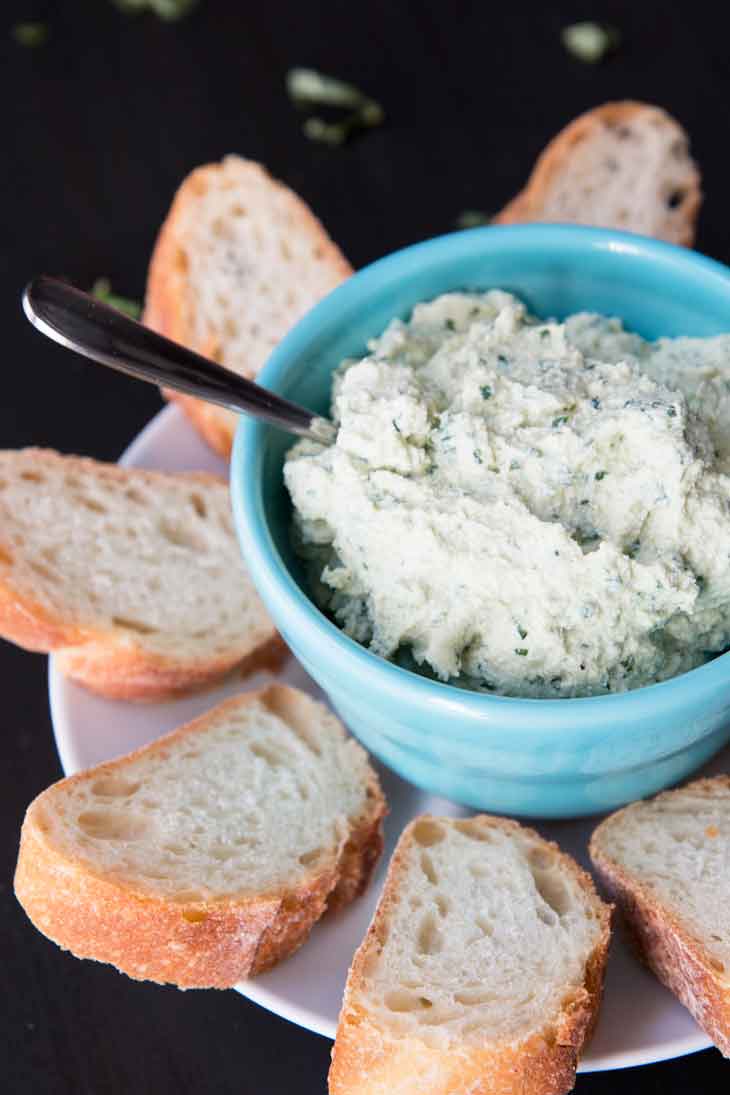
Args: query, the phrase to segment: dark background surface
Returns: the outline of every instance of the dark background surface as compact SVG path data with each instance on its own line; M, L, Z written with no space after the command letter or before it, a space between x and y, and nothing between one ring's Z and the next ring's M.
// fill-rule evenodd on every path
M730 17L716 4L639 3L399 4L382 0L361 4L203 2L186 20L170 26L152 16L126 17L105 0L51 4L5 1L0 18L0 78L3 158L0 179L0 320L3 337L4 390L0 406L0 447L39 444L113 460L161 404L154 389L90 366L39 338L19 314L19 294L26 279L39 272L64 274L84 288L103 275L127 296L142 297L147 258L175 187L191 167L233 150L262 161L308 200L356 267L407 243L449 230L460 211L473 208L495 213L519 187L545 140L577 113L611 98L638 97L671 109L688 129L706 181L699 249L730 261L729 168L726 133L730 96ZM330 1043L263 1011L232 992L188 992L134 983L106 967L75 961L35 932L12 897L12 879L19 828L26 803L61 774L48 713L45 659L0 644L0 670L5 728L0 803L0 1086L7 1093L236 1093L325 1093ZM303 63L352 80L385 104L387 125L336 151L306 141L282 87L286 69ZM681 1093L728 1085L729 1067L714 1049L693 1057L623 1073L578 1077L577 1092ZM564 24L585 17L609 19L623 32L622 48L600 66L581 65L563 52L558 35ZM43 18L50 26L49 42L39 50L19 47L9 33L17 19Z

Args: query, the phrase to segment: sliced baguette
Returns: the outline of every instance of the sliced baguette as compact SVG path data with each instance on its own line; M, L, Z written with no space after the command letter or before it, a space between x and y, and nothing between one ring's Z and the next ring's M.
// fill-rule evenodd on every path
M538 159L525 188L494 218L496 223L508 224L539 221L575 223L622 229L689 246L694 242L696 223L702 196L699 170L689 154L688 137L683 129L665 110L642 102L625 101L604 104L576 118L550 142Z
M640 955L660 980L676 995L724 1055L730 1058L730 776L695 781L684 787L629 806L608 817L594 832L590 846L590 855L601 878L627 920Z
M610 932L610 909L600 901L589 878L566 853L515 822L486 816L457 820L423 816L407 826L396 849L374 919L350 969L333 1052L329 1081L330 1095L560 1095L573 1087L577 1059L597 1017Z
M293 191L271 177L261 165L235 156L228 156L220 163L198 167L181 184L158 238L149 269L144 316L144 323L170 338L211 357L233 371L254 378L278 342L304 313L352 273L351 267L304 202ZM167 397L177 400L205 440L224 457L230 452L236 421L234 413L188 396L167 392Z
M30 805L23 826L15 882L16 895L37 929L77 957L110 963L133 978L192 987L226 987L269 968L300 946L326 908L347 903L364 890L381 850L385 800L364 751L346 736L336 717L305 694L280 684L226 701L198 719L134 753L55 783Z
M27 649L57 653L61 671L88 688L109 698L157 700L203 687L240 665L244 670L276 669L287 654L243 566L231 521L228 491L225 482L204 474L167 474L119 467L42 450L0 451L0 635Z

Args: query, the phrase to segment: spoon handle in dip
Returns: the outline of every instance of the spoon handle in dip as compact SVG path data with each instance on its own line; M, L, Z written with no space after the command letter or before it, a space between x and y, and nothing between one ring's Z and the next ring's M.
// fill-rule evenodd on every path
M215 403L235 412L248 414L291 433L327 443L334 439L336 429L332 423L144 326L94 297L55 278L40 276L29 283L23 294L23 306L26 316L37 329L55 341L97 362L140 379Z

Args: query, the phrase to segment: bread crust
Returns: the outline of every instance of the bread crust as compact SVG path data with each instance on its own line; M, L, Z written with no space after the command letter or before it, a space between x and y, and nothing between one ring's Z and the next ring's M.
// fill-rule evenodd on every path
M634 803L607 817L593 833L589 848L591 859L602 882L624 917L639 957L688 1010L724 1056L730 1058L730 982L701 941L682 920L681 915L653 894L650 886L643 883L602 848L602 844L619 820L641 808L642 803ZM697 780L675 791L661 792L655 800L660 801L686 790L712 791L717 788L730 789L730 776L720 776Z
M577 145L594 134L595 130L605 126L616 127L629 122L641 114L650 113L659 117L668 125L674 126L682 133L681 127L669 114L660 108L638 101L626 100L607 103L586 112L572 121L553 138L539 156L526 185L504 208L494 219L495 224L509 224L535 222L541 219L545 198L557 176L566 170ZM697 217L702 200L699 170L688 160L692 170L691 179L681 203L674 212L682 218L677 243L690 247L694 244Z
M67 625L61 620L52 617L40 603L22 595L6 580L0 577L0 636L29 651L47 653L62 647L85 642L90 636L81 629Z
M23 824L15 881L15 894L35 927L55 943L77 956L111 964L134 979L174 984L181 988L226 988L270 968L297 949L306 939L314 923L322 916L335 893L340 907L366 886L382 845L382 820L387 807L375 773L370 767L366 808L323 864L318 864L295 885L265 894L239 894L217 900L175 901L159 896L134 883L101 873L77 854L72 856L57 846L44 816L46 800L59 788L102 775L123 773L131 762L150 753L163 753L181 739L205 732L210 719L244 703L282 698L296 702L300 694L284 685L275 685L230 699L194 721L117 760L108 762L63 780L38 796L29 807ZM358 841L358 886L340 885L354 871L348 841Z
M243 676L265 671L276 674L290 655L289 649L279 635L268 633L250 653L232 650L218 657L209 659L191 658L186 661L144 650L135 643L123 643L111 635L88 641L78 646L64 647L56 652L57 666L63 674L88 690L105 698L135 702L157 702L179 698L204 689L221 680L235 670Z
M479 820L504 831L525 833L559 856L565 870L569 871L589 898L600 927L600 936L587 961L584 984L565 1001L554 1025L523 1040L486 1047L465 1042L453 1049L430 1046L414 1036L398 1036L384 1029L358 998L370 957L380 952L391 908L395 905L400 876L405 872L417 817L406 827L391 860L381 900L365 938L354 957L348 977L333 1050L329 1079L329 1095L526 1095L563 1095L574 1087L577 1060L597 1021L610 937L611 908L600 900L588 875L554 843L542 839L539 834L508 819L479 815Z
M94 693L112 699L149 702L171 699L206 687L238 667L245 674L266 670L277 673L288 656L288 649L271 623L248 636L245 643L209 658L177 656L152 650L132 635L114 629L102 630L74 626L51 614L44 605L13 586L11 576L3 577L2 558L12 558L17 548L5 539L0 528L0 635L25 649L36 652L56 653L59 667L64 674ZM113 481L120 488L142 482L152 490L159 481L173 479L202 484L226 484L222 477L203 472L175 474L126 468L81 457L67 457L50 450L29 448L23 454L38 461L39 467L55 464L72 465L76 468Z
M327 899L327 911L337 912L363 893L366 889L383 850L383 820L388 810L375 772L371 771L366 794L366 804L363 813L355 820L349 836L343 848L340 860L338 878Z
M352 268L312 211L294 192L271 176L261 164L235 156L227 156L221 162L200 166L190 173L177 190L167 216L160 229L149 265L143 323L162 334L207 356L220 360L221 347L213 331L201 341L196 337L187 278L188 258L184 246L182 224L189 210L222 174L234 170L263 180L285 198L290 212L290 220L297 230L310 235L335 276L344 281L352 272ZM205 403L195 398L165 390L163 395L179 404L195 428L214 451L226 458L230 455L238 416L224 408ZM252 377L255 371L247 370L245 375Z

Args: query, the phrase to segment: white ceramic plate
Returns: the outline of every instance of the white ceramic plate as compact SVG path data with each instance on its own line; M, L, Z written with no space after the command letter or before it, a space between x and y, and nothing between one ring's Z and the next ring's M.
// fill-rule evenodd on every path
M353 952L364 935L379 893L389 855L405 823L417 813L468 814L462 808L419 791L384 769L380 772L391 811L386 823L386 851L370 891L341 914L319 924L300 951L272 971L238 987L242 994L286 1019L327 1037L333 1038L346 975ZM711 1044L686 1011L630 954L618 925L609 961L605 997L598 1026L581 1065L581 1071L609 1070L674 1058L705 1048ZM61 762L67 774L114 757L150 741L202 712L242 686L238 681L199 696L159 705L133 705L97 698L63 679L50 659L50 692L52 720ZM226 471L222 463L205 447L177 409L169 406L149 424L126 452L121 463L158 469ZM537 824L543 835L556 840L587 867L586 845L595 820ZM282 674L283 680L321 697L322 693L293 658ZM730 770L730 750L712 764L713 771ZM257 687L265 678L261 676L246 681L245 687Z

